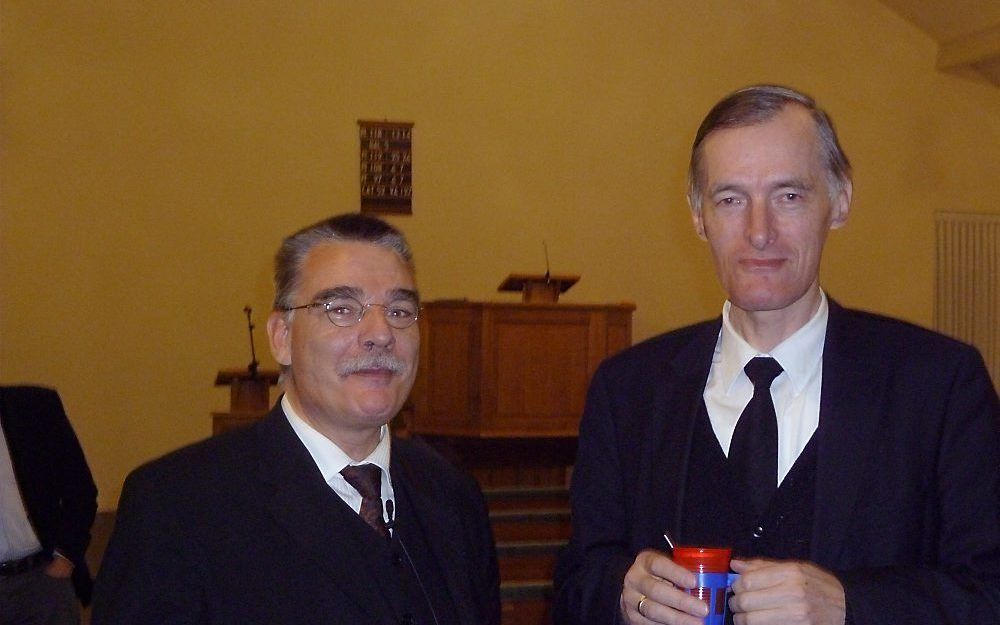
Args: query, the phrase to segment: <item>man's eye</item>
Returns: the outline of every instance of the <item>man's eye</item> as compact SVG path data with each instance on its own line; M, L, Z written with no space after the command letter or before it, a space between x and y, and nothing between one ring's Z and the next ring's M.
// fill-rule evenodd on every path
M740 198L729 196L722 198L718 200L717 204L723 206L735 206L740 204L741 202Z
M402 306L394 306L390 305L386 310L386 314L391 317L400 318L408 318L414 316L415 311L412 307Z
M341 302L328 302L323 305L327 312L339 316L353 316L358 314L358 310L357 306Z

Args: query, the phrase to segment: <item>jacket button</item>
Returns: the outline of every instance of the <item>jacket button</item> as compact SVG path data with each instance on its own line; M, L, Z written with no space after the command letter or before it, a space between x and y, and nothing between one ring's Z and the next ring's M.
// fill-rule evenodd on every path
M758 539L762 537L764 533L764 529L763 526L758 526L753 530L752 534L753 538Z

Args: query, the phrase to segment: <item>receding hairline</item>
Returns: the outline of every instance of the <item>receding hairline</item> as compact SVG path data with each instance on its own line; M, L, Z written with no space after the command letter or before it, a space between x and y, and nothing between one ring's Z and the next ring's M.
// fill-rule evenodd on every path
M295 305L292 299L299 287L301 268L307 257L317 246L338 243L356 242L385 248L395 252L415 279L415 268L410 247L403 233L387 222L373 216L354 213L345 213L309 225L286 237L282 242L275 256L274 277L275 294L273 304L273 310L286 310Z
M417 293L415 268L412 262L396 249L378 242L358 239L343 239L341 240L326 240L313 244L304 255L296 273L296 279L293 283L291 290L297 301L307 297L311 302L315 300L318 295L343 289L347 289L361 293L360 286L352 284L339 284L326 286L316 294L306 294L298 292L301 288L303 270L315 256L316 252L325 249L348 248L352 247L382 250L389 254L398 261L409 279L410 286L396 285L389 289L389 294L413 293L415 301L420 301Z
M779 85L753 85L733 92L715 104L700 124L693 143L688 170L688 200L692 210L699 211L705 188L703 155L705 142L718 131L759 126L768 123L785 112L796 108L804 113L810 121L816 149L820 164L824 171L831 196L837 194L851 183L851 164L840 144L831 118L810 95Z

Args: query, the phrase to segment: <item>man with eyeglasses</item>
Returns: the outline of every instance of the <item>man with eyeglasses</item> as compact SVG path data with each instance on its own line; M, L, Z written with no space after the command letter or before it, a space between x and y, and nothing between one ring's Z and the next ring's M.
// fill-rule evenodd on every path
M498 625L500 621L498 568L484 501L476 485L421 442L391 437L387 424L401 408L415 379L419 347L419 301L409 247L401 233L380 219L348 213L314 224L286 238L276 256L275 301L267 326L272 352L282 368L283 397L263 421L250 427L188 447L138 469L126 480L115 529L97 580L93 625L196 623Z

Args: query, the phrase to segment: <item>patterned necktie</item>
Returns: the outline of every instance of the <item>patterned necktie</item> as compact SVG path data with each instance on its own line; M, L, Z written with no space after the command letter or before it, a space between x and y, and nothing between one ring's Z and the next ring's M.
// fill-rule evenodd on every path
M383 505L381 497L381 469L376 465L368 463L360 465L350 465L341 470L341 474L349 484L357 490L362 496L362 501L359 513L363 520L384 538L389 539L390 535L383 516Z
M777 466L778 444L776 414L770 390L771 382L784 370L777 361L769 357L755 357L748 362L743 370L754 385L753 396L739 417L732 439L728 458L738 474L742 476L757 517L765 511L777 487Z

